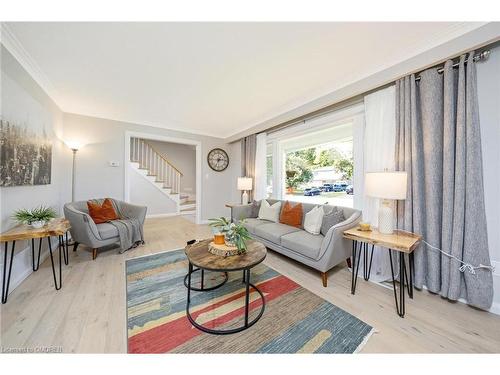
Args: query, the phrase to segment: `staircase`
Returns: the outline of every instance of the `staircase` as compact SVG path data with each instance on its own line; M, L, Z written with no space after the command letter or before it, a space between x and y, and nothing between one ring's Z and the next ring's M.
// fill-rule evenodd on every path
M130 138L130 165L136 170L147 180L163 193L167 197L176 203L177 211L178 214L193 214L196 210L196 201L188 195L180 193L180 184L183 174L171 163L167 159L164 155L154 149L152 145L145 140L140 138Z

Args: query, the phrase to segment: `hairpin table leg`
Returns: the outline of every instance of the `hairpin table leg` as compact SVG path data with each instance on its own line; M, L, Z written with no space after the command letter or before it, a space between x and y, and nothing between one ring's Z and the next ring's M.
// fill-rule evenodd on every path
M1 301L3 305L7 302L10 283L11 274L14 254L15 246L15 241L12 241L11 252L10 257L10 261L8 261L8 242L5 242L4 247L4 259L3 266L2 287L2 296ZM8 271L7 275L7 263L9 263Z
M31 239L32 260L32 267L33 271L37 271L39 268L40 262L40 258L42 243L42 238L39 238L38 254L36 264L35 261L35 248L34 250L35 244L35 238Z
M62 269L61 248L59 245L59 284L58 286L56 275L56 273L52 250L51 237L49 237L51 236L47 237L48 241L49 250L52 268L55 289L58 290L62 287Z

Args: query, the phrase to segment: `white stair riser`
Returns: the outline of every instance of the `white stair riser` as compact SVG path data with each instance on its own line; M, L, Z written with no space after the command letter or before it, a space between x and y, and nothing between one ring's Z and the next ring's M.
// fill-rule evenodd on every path
M152 184L165 194L168 198L175 202L177 206L177 211L181 210L180 209L179 204L180 206L180 195L178 194L172 194L171 188L165 188L163 183L161 182L156 182L157 178L158 177L149 175L149 171L144 169L141 169L139 163L134 162L130 162L130 165L137 171L142 175Z

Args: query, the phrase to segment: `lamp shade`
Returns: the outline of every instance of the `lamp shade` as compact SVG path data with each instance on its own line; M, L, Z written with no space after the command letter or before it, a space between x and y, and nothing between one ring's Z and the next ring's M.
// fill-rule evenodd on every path
M386 199L402 200L406 199L407 185L407 172L371 172L365 174L365 195L372 197Z
M252 190L252 178L244 177L238 177L237 185L237 189L247 191Z
M69 140L65 141L65 143L70 149L74 150L78 150L83 147L83 144L81 142L74 140Z

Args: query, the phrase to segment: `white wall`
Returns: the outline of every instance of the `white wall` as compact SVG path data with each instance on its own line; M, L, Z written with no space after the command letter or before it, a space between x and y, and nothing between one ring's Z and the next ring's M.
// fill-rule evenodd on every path
M58 138L62 133L62 112L19 64L7 50L2 45L1 52L1 115L4 120L20 123L25 123L29 126L38 129L45 127L49 137L53 138L51 185L8 187L0 188L0 230L4 231L17 224L10 218L14 211L20 208L31 208L41 205L51 206L62 215L62 204L70 199L70 183L71 177L69 173L71 158L71 152ZM17 241L10 287L10 292L32 272L31 259L31 252L27 241ZM43 260L47 255L46 243L44 240ZM2 252L2 266L4 261Z
M147 216L154 215L177 214L177 204L163 193L135 169L128 165L129 171L130 197L129 195L130 203L146 206L147 208Z
M223 206L230 201L235 188L233 156L239 157L239 153L233 154L233 149L221 139L159 128L80 115L64 113L63 117L64 125L64 139L77 139L87 144L78 153L75 196L75 200L84 200L100 197L110 197L118 199L124 199L124 171L125 131L145 133L167 137L188 139L201 142L201 157L202 161L201 180L201 216L202 220L227 214L227 209ZM219 147L227 151L230 158L229 168L222 172L216 172L209 168L206 159L208 152L214 147ZM109 161L120 161L120 167L109 167Z
M496 269L494 273L494 287L495 291L493 311L500 313L500 205L499 201L500 195L500 46L491 50L491 54L488 60L477 64L477 79L483 160L484 180L485 198L489 248L491 260Z
M148 140L148 143L152 145L154 149L166 157L183 175L181 178L180 185L181 192L194 195L196 192L196 149L194 145L188 145L176 143L158 141Z

